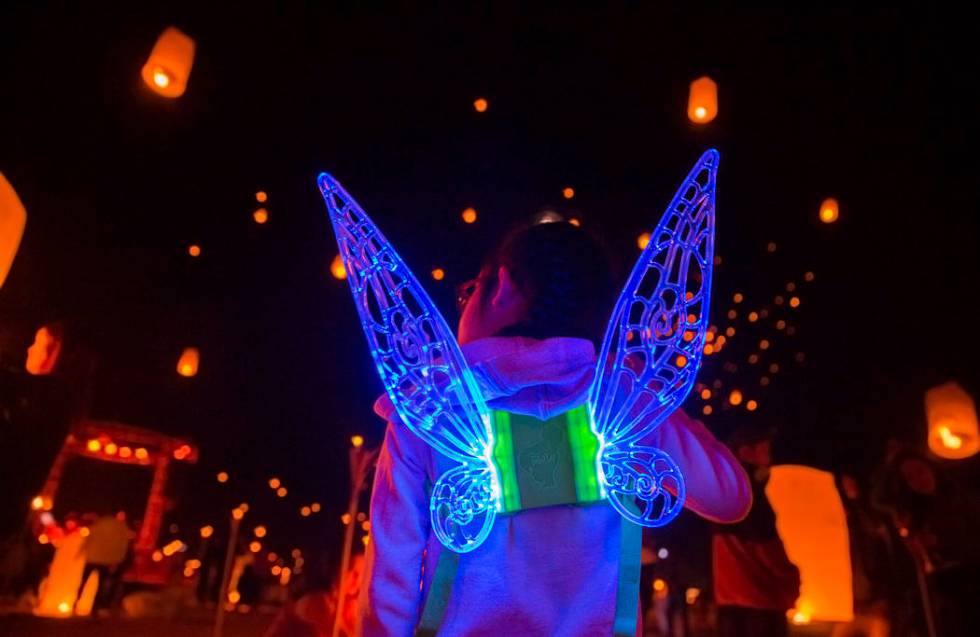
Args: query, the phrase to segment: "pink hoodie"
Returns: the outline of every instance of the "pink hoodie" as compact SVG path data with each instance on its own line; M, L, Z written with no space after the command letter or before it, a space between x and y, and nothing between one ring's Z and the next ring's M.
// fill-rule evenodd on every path
M607 504L588 506L557 506L525 511L515 515L498 516L484 545L460 557L457 574L438 635L612 635L615 614L622 518ZM403 426L391 424L397 417L387 395L378 399L374 410L389 422L379 460L371 502L372 540L367 549L365 582L361 589L359 634L366 636L413 635L443 546L431 532L429 518L429 490L441 473L457 464L437 453ZM462 349L491 408L547 419L585 403L595 368L595 347L587 340L569 338L537 339L494 337L472 342ZM751 505L751 487L743 469L730 452L700 423L678 410L644 442L668 452L681 469L687 485L686 507L714 522L734 522L744 517Z

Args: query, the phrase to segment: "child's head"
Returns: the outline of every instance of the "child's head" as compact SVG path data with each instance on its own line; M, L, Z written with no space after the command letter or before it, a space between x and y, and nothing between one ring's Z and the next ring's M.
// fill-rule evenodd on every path
M485 261L477 278L462 287L458 299L463 307L458 330L458 340L462 344L488 336L523 336L541 339L558 336L577 337L599 342L611 311L614 291L610 263L603 245L586 230L566 222L552 222L520 227L509 234Z

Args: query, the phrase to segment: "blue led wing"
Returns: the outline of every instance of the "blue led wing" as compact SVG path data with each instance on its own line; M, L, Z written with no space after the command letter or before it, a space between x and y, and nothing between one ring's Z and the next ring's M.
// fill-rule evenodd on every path
M454 336L424 289L366 213L332 176L322 172L317 181L329 213L361 323L380 377L402 423L437 451L463 464L440 477L433 489L431 509L434 532L448 548L462 552L476 548L487 536L495 518L497 485L490 458L492 446L489 411Z
M648 435L682 403L692 388L700 364L707 330L714 243L716 177L719 155L711 149L703 154L675 195L634 268L612 314L597 363L597 370L590 398L593 426L602 443L600 462L607 494L613 506L628 519L645 526L660 526L672 520L683 507L684 479L674 461L661 450L635 444Z

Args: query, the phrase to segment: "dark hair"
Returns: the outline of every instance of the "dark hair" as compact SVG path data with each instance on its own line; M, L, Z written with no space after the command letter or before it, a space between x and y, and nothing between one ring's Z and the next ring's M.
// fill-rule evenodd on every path
M525 320L499 332L503 336L522 336L541 339L560 336L584 338L600 344L612 307L613 292L612 269L605 246L596 236L584 229L566 222L552 222L521 226L509 233L485 261L480 275L493 284L482 286L486 297L496 288L498 267L506 267L515 283L530 300L529 313Z

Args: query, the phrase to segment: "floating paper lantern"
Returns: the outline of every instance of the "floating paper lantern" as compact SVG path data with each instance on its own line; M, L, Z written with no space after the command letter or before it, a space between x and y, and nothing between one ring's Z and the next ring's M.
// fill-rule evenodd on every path
M850 621L853 617L852 576L847 522L844 509L832 474L809 467L792 465L772 466L766 493L776 515L777 531L784 544L788 557L800 569L801 583L800 595L795 608L788 613L794 623L801 624L817 621Z
M20 243L26 222L26 211L13 188L0 172L0 287L1 289L9 272Z
M717 85L711 78L704 76L692 82L690 86L688 109L688 117L694 124L705 124L711 122L717 115L718 111L717 92Z
M180 375L186 377L192 377L197 374L199 365L199 351L193 347L189 347L184 349L177 365L177 370Z
M563 194L564 198L568 199L572 199L574 197L575 193L574 189L571 187L567 187L563 189Z
M826 198L821 205L819 215L821 221L828 224L836 221L839 216L839 208L838 201L833 198Z
M172 98L180 97L186 90L188 79L192 68L195 52L195 41L175 27L169 27L161 34L142 69L142 78L150 88L161 96Z
M975 404L972 398L955 381L927 390L925 397L925 405L928 424L928 443L930 450L938 456L949 459L960 459L972 456L980 450L980 434Z

